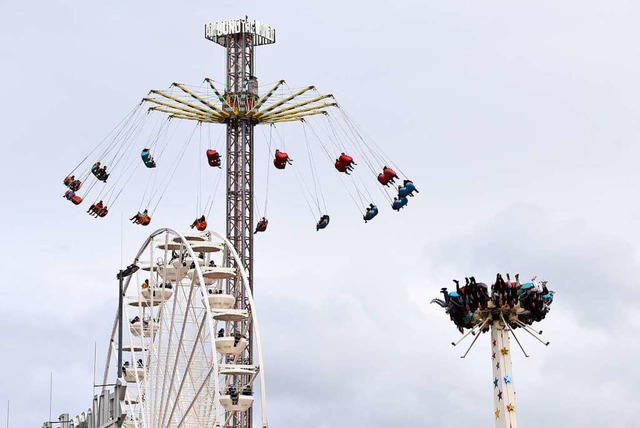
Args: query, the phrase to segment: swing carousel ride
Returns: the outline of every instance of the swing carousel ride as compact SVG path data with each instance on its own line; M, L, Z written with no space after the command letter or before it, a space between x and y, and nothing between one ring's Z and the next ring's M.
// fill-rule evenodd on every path
M132 223L148 227L175 177L197 173L196 216L187 235L167 228L152 232L129 267L119 273L121 303L112 330L101 394L95 397L90 417L84 414L73 420L72 427L125 426L130 428L201 427L253 428L254 391L260 390L260 426L267 428L264 368L253 299L253 235L266 232L270 174L289 174L297 180L318 232L329 225L330 217L323 191L328 173L337 176L366 223L376 218L380 211L373 197L377 190L391 210L400 211L419 190L331 96L319 93L314 86L291 88L282 80L260 88L255 74L254 47L275 42L275 29L247 18L206 25L205 37L227 49L225 84L207 78L199 87L174 82L165 90L153 90L64 177L65 198L75 205L88 204L87 213L96 218L106 218L125 191L138 193L139 206L130 208ZM222 177L226 175L226 236L207 229ZM254 163L264 162L265 184L264 205L255 202ZM184 165L184 158L198 158L194 169ZM127 324L129 343L123 342L123 324ZM261 129L261 137L254 143L255 129ZM116 384L108 383L117 371ZM203 190L203 182L211 183L211 187ZM116 385L111 391L104 385Z
M459 331L464 334L461 339L451 345L456 346L470 335L475 336L467 350L461 358L465 358L482 333L491 331L491 355L493 372L492 387L493 385L495 428L517 428L515 399L516 395L513 384L510 343L511 334L525 356L529 357L515 333L516 329L520 328L546 346L550 344L541 339L542 331L537 331L532 327L532 323L542 321L550 310L550 306L553 301L554 293L547 288L547 281L536 281L535 276L530 282L520 283L519 275L515 275L515 281L511 280L510 275L506 273L506 282L501 274L497 274L495 282L489 288L486 283L476 282L474 277L465 278L465 285L461 286L458 280L454 280L456 290L449 292L446 288L442 288L443 299L437 298L430 301L444 308Z
M262 161L267 163L263 204L253 203L258 220L254 232L266 232L268 224L267 218L270 169L286 174L291 169L320 231L328 226L330 218L323 190L326 172L332 169L340 176L343 187L366 222L374 219L380 211L373 197L377 188L386 205L397 211L401 210L418 191L413 183L330 95L323 95L313 86L292 89L282 80L260 89L256 77L248 76L240 91L219 91L219 83L207 78L199 87L174 82L165 90L152 90L119 124L112 132L89 152L64 178L65 198L77 206L90 200L87 213L96 218L106 217L125 190L141 194L138 209L131 208L131 222L143 226L149 225L172 181L190 150L198 150L201 156L197 168L212 169L211 174L201 172L198 177L198 188L202 189L202 180L214 183L206 198L198 196L196 218L190 226L200 231L205 230L221 183L221 168L233 167L235 159L229 159L222 142L223 131L216 134L215 125L248 122L252 126L265 125L256 151L265 155ZM297 140L287 146L286 141ZM145 183L137 188L134 183Z

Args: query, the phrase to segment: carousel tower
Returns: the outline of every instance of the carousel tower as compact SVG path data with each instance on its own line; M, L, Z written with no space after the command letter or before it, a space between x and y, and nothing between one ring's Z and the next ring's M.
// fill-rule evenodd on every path
M258 102L258 84L255 76L254 51L256 46L275 43L275 30L256 21L251 22L246 19L207 25L204 30L206 38L226 48L226 90L223 98L230 101L224 109L230 114L235 108L239 114L226 120L227 179L226 184L226 236L236 250L249 276L249 285L253 290L253 200L254 128L257 122L246 114ZM237 281L228 281L227 293L236 296L236 306L242 309L247 299ZM252 408L246 412L235 414L232 426L240 428L252 428ZM249 327L248 332L248 345L243 352L242 360L246 364L253 364L253 331Z

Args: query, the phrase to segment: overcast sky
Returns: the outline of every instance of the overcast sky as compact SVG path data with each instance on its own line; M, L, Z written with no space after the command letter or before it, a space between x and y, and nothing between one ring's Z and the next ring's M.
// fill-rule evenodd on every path
M545 278L557 295L550 314L540 327L551 344L547 349L522 333L521 339L532 358L514 352L514 374L521 427L637 427L640 375L637 364L640 310L633 304L639 267L640 190L640 100L640 5L630 1L416 1L195 1L4 1L0 4L1 148L0 159L3 280L0 304L0 416L11 399L11 427L39 426L48 416L49 374L54 376L53 414L78 413L90 406L94 342L98 343L100 371L116 306L115 274L122 259L130 260L150 230L120 222L135 211L143 186L135 183L107 218L96 221L63 199L61 180L151 88L164 88L174 81L199 84L205 76L224 81L224 49L204 39L203 24L248 15L276 27L278 43L257 49L257 75L263 83L285 79L293 87L312 84L335 97L416 183L421 192L400 214L386 210L366 226L345 193L334 198L331 226L317 234L296 185L271 188L270 229L256 240L255 291L263 337L271 427L433 427L490 426L493 422L489 337L482 337L466 359L449 343L460 335L441 308L427 303L452 279L472 275L488 283L498 271ZM193 208L181 203L193 177L187 174L179 179L151 224L183 230L192 221ZM212 218L213 228L223 229L224 218Z

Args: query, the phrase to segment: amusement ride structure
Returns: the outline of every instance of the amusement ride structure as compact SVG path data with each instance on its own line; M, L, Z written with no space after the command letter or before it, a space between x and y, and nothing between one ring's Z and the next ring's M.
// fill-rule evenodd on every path
M456 346L470 335L476 336L461 358L465 358L482 333L490 331L491 337L491 354L493 377L492 381L494 404L495 428L517 428L516 405L516 395L513 383L511 360L510 336L511 334L526 357L528 356L515 333L516 328L521 328L546 346L550 343L541 339L542 331L537 331L531 327L533 322L538 322L545 318L553 301L554 292L547 289L547 281L534 282L535 278L521 285L518 274L513 282L508 275L506 282L499 273L490 289L485 283L477 282L474 277L465 278L466 283L463 287L455 280L456 290L448 292L446 288L442 288L444 299L433 299L430 303L435 303L444 308L460 332L464 334L461 339L451 345Z
M45 428L60 422L69 427L95 428L121 426L140 428L191 427L254 427L254 394L260 389L260 427L267 427L264 369L253 295L253 235L267 230L268 175L263 214L255 203L254 180L254 137L257 124L270 127L265 139L276 170L294 169L311 211L317 219L316 230L327 228L330 219L321 187L310 135L340 175L346 189L367 223L379 214L367 185L376 185L395 211L401 210L418 191L408 178L397 189L393 186L401 173L329 95L318 94L313 86L291 89L282 80L261 91L255 73L254 48L276 42L275 30L266 24L246 18L206 25L205 37L226 48L226 89L221 92L211 78L198 88L174 82L168 90L153 90L122 122L67 175L65 198L77 206L91 195L96 198L86 212L97 218L106 217L125 188L129 187L136 170L141 169L150 175L138 211L130 220L135 224L148 226L197 131L202 144L202 125L225 125L226 150L210 146L202 155L216 175L214 189L221 179L218 171L226 162L226 235L207 231L207 219L214 203L215 190L204 204L198 198L196 219L190 227L196 231L185 234L161 228L150 235L131 264L117 274L120 282L120 305L112 332L100 394L95 396L92 409L73 419L63 414L58 422L45 422ZM296 165L286 152L278 124L294 121L302 125L312 185L301 178ZM175 122L196 124L180 151L171 156L169 140L175 135ZM161 117L153 126L149 117ZM312 125L311 118L322 120ZM273 142L274 131L279 141Z

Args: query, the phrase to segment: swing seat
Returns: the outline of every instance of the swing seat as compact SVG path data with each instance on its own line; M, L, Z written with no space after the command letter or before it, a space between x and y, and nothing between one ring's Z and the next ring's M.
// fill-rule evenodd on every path
M274 166L278 169L282 170L285 169L287 163L285 162L287 161L282 162L277 159L274 159Z
M523 283L521 286L521 290L527 290L534 287L534 284L531 282L526 282L528 283Z
M385 176L385 175L381 173L377 176L377 180L383 185L386 186L389 184L390 180L390 179Z
M206 155L208 162L209 166L214 167L219 167L221 166L221 162L219 153L215 150L210 149L206 151Z
M354 162L352 157L344 154L342 154L341 156L340 154L338 161L344 165L347 166L349 166Z
M91 169L92 174L100 181L106 182L106 181L109 176L109 174L107 174L101 169L95 167L95 164Z
M391 180L391 179L398 178L397 174L396 173L393 169L387 167L383 169L383 174L388 178Z
M394 179L398 178L397 174L396 173L393 169L387 167L385 168L384 168L382 173L378 175L378 181L382 184L386 186L390 183L393 183Z
M141 153L141 157L143 161L143 162L147 168L155 168L156 166L155 160L153 158L150 153L150 149L143 149Z
M138 219L138 224L145 226L149 225L151 221L151 217L149 216L140 216Z
M79 196L74 194L70 199L73 204L78 205L82 203L83 199Z
M409 181L402 187L400 187L398 193L399 197L403 198L409 196L413 196L413 191L418 192L413 182Z
M108 214L108 210L107 207L103 207L105 208L99 209L100 210L96 211L96 215L99 217L104 217Z
M317 230L323 229L327 227L330 221L328 217L325 218L318 222L317 226Z
M377 207L372 208L374 209L368 209L364 216L363 217L365 221L367 221L371 220L375 217L377 216L379 211Z
M63 182L64 185L74 192L79 190L81 186L81 181L77 179L74 180L69 177L66 177Z
M286 163L289 159L288 153L279 151L276 153L275 154L275 158L274 160L279 162L282 163L282 162Z
M407 205L408 201L409 200L405 197L402 197L393 201L392 208L397 211L398 211L406 205Z
M268 224L268 221L262 221L262 220L258 222L256 226L256 233L259 232L265 232L267 228Z
M334 165L336 169L340 172L346 172L346 165L342 163L338 160L337 159Z
M205 231L207 227L207 222L205 221L197 221L195 224L195 228L199 231Z

